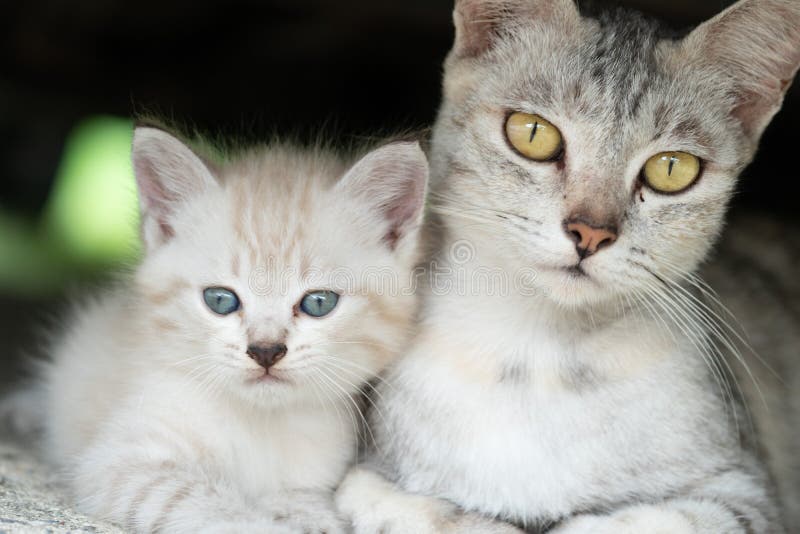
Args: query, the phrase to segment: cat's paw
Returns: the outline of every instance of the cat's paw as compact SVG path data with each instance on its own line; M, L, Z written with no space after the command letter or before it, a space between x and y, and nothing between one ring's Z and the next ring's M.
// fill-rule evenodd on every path
M298 534L343 534L347 531L346 524L339 516L335 508L332 497L329 493L310 491L293 491L263 499L263 505L270 517L277 525L287 528L291 532Z
M522 531L511 525L483 517L476 514L463 512L455 505L447 501L430 497L406 493L372 471L361 468L354 468L340 486L336 496L336 503L343 516L351 522L355 534L521 534Z
M351 523L355 534L436 534L443 532L446 520L455 510L455 506L447 502L406 493L372 471L357 467L350 472L341 484L336 494L336 504L341 514Z
M698 531L687 516L679 511L663 507L642 505L621 510L610 515L578 515L564 521L556 528L550 531L550 534L697 534Z

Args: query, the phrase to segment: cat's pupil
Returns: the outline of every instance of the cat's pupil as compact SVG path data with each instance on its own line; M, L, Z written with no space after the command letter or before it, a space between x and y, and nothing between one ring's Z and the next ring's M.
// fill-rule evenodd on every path
M238 310L240 306L240 302L236 294L232 291L225 288L217 287L211 287L205 289L203 294L206 305L214 312L221 315L226 315Z
M532 142L536 135L538 131L539 124L537 121L533 126L529 140L529 142Z

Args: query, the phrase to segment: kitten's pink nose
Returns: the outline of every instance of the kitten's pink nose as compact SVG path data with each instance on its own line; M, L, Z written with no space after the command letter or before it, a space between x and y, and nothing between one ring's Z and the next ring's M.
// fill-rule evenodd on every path
M287 352L287 348L285 344L280 343L265 347L252 345L248 347L247 354L261 366L265 369L269 369L273 365L283 358Z
M618 234L616 228L609 226L601 226L588 223L581 220L576 220L565 221L565 230L570 239L574 241L580 259L583 259L595 253L602 248L609 246L616 241Z

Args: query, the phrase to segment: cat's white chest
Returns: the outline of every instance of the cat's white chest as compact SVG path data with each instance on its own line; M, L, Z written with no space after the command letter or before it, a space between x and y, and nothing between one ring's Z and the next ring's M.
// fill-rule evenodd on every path
M323 407L313 409L293 410L289 407L282 411L242 414L229 410L230 406L209 406L201 424L209 426L206 443L208 460L219 468L223 477L233 482L246 494L256 499L272 493L293 489L333 489L340 480L355 454L355 433Z
M563 372L534 362L559 357L579 359L581 348L543 331L534 346L506 344L506 352L484 353L475 359L472 346L461 346L447 356L425 359L415 356L426 349L420 346L398 375L404 377L398 393L418 405L415 419L392 412L388 432L396 432L412 443L405 452L392 451L408 490L445 497L468 508L529 520L556 518L592 504L622 502L645 470L664 470L659 482L667 488L692 468L670 463L686 452L687 440L671 442L673 434L686 436L693 424L692 414L670 410L671 398L682 393L678 390L658 389L654 381L668 379L673 367L667 362L654 374L632 372L634 377L595 376L579 367ZM503 359L506 364L493 370L489 362ZM625 346L620 346L623 361ZM599 347L608 346L602 339Z

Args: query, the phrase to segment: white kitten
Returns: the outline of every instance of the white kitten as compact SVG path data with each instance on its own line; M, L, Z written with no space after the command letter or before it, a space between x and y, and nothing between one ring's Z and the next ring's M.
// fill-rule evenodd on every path
M52 345L52 361L44 366L42 381L46 418L45 449L51 460L64 469L80 509L137 531L196 532L338 532L344 529L332 508L331 493L356 454L360 389L394 358L416 309L411 292L386 291L374 270L406 282L417 259L418 233L427 178L427 163L417 143L393 142L370 153L349 169L331 153L278 146L244 152L216 166L206 162L179 140L160 129L139 126L134 135L133 160L140 196L145 257L129 282L82 307L63 336Z

